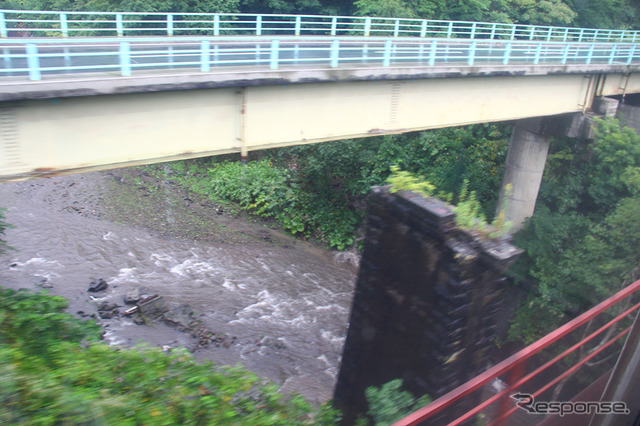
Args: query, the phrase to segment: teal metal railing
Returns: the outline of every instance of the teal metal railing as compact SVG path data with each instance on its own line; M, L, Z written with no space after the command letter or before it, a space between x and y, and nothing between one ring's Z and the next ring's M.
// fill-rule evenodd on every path
M59 37L86 36L221 36L225 35L286 36L370 36L506 40L581 42L608 42L635 43L640 37L636 30L612 30L478 22L342 16L189 13L83 12L59 11L0 10L0 37L42 36Z
M210 72L215 68L230 71L243 67L268 70L295 69L306 66L319 68L415 66L432 67L444 66L455 67L504 66L562 66L565 73L570 71L571 67L598 66L603 69L609 66L640 64L640 51L635 43L604 43L482 40L361 37L234 37L202 37L143 37L68 39L42 38L0 39L0 77L26 78L39 81L43 76L68 75L80 73L108 73L112 75L129 76L145 70L174 70L171 72Z

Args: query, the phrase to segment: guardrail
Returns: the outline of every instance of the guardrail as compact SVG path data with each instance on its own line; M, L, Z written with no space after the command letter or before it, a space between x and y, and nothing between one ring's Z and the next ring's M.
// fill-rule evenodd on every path
M43 36L61 37L80 36L139 36L208 35L217 36L228 35L285 36L289 35L358 36L382 36L401 37L414 36L424 38L448 38L580 42L635 42L640 39L639 31L579 28L478 22L418 19L341 16L190 13L102 12L46 11L12 10L0 10L0 37Z
M462 424L470 420L493 404L499 403L499 407L492 419L484 418L485 425L489 419L491 425L502 424L506 419L519 409L511 395L523 391L532 397L536 398L573 374L582 366L602 354L614 355L620 351L608 349L629 333L631 327L630 323L640 307L640 303L629 299L640 290L640 281L636 281L584 313L476 377L394 424L394 426L411 426L427 422L446 408L450 407L497 378L509 373L508 385L502 390L449 423L450 426ZM535 356L585 325L581 338L574 338L572 344L564 348L556 346L552 349L553 355L547 355L547 361L524 376L526 364L531 362ZM562 372L549 381L533 380L540 378L541 374L563 360L569 360L574 364L570 367L564 367ZM615 306L618 312L612 313L606 311ZM575 356L582 347L584 352L582 356ZM588 343L598 341L593 347L587 348ZM538 381L533 386L527 387L532 381ZM587 335L591 328L595 330ZM587 422L590 417L586 416Z
M640 49L629 43L572 43L515 41L386 39L380 38L252 38L242 37L219 39L211 37L187 37L163 38L103 38L64 40L56 39L0 39L0 76L27 77L31 80L40 80L45 76L80 73L114 72L122 76L130 76L137 71L153 69L192 70L208 72L221 67L255 67L274 70L295 66L310 65L316 67L363 66L382 67L419 65L426 66L536 65L561 65L568 66L598 64L616 64L627 65L640 63Z

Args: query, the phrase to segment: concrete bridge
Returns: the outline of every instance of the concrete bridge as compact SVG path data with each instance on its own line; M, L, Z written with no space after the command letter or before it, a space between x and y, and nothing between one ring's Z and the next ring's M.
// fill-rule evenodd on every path
M590 112L596 98L640 92L640 53L635 32L441 21L331 17L239 15L231 18L215 14L185 15L6 11L0 11L0 133L0 181L6 181L237 152L244 156L251 150L471 124ZM517 223L532 213L546 157L549 129L576 132L576 123L571 119L526 121L514 131L505 179L514 184L510 218Z

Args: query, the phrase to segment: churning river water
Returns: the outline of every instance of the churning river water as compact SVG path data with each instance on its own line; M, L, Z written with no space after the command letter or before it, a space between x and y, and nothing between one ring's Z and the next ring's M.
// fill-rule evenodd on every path
M197 358L232 365L240 363L256 373L281 385L284 392L297 391L313 402L323 402L331 398L345 336L355 277L353 266L340 261L340 256L311 246L255 224L211 212L211 206L187 197L176 196L166 184L155 184L146 174L140 178L152 183L132 188L127 182L142 182L123 171L90 173L14 183L0 183L0 207L6 208L6 218L15 228L7 230L5 240L16 250L0 256L0 285L14 289L50 287L49 292L69 299L69 312L95 313L97 304L105 300L123 306L122 295L135 288L162 296L170 308L187 303L211 331L236 337L229 347L211 345L194 353ZM106 329L105 338L109 343L131 346L141 342L156 346L194 346L195 339L161 322L138 326L126 317L99 320ZM145 202L158 197L147 217L163 217L152 226L145 226L146 213L132 210L120 201L119 187ZM109 284L108 290L93 297L87 290L90 282L101 278ZM197 222L199 238L191 238L189 232L165 232L170 226L187 228ZM222 229L227 237L206 236L206 228ZM197 213L198 220L180 221L187 211ZM129 215L132 225L121 219Z

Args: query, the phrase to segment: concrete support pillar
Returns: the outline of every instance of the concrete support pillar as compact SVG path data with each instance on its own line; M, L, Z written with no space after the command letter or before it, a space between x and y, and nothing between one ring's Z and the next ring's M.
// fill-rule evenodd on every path
M352 307L348 334L334 396L335 405L343 411L345 425L353 424L357 417L368 411L364 390L370 386L378 386L398 378L403 379L405 388L417 396L428 394L435 399L486 369L490 358L501 299L502 274L521 252L506 241L483 240L456 227L450 206L438 200L424 198L411 192L389 193L388 188L375 188L370 197L365 245Z
M543 135L539 124L541 119L526 119L516 123L511 137L507 156L499 205L504 205L503 198L506 198L506 218L513 223L512 233L522 229L525 220L533 214L542 177L544 172L550 140L548 136ZM512 190L507 194L505 190L507 184L511 184Z
M618 108L616 118L620 119L620 122L628 127L633 128L640 135L640 95L630 95L625 98L625 103L620 103Z
M613 116L618 108L618 100L610 98L598 97L593 100L593 111L589 114L569 114L545 117L538 117L519 120L515 123L509 146L500 196L499 206L503 205L503 198L507 198L506 218L513 223L512 233L522 229L525 220L533 214L541 181L543 177L551 136L563 136L581 139L592 139L594 135L592 127L594 116ZM511 184L512 190L510 194L505 194L505 188L507 184Z

